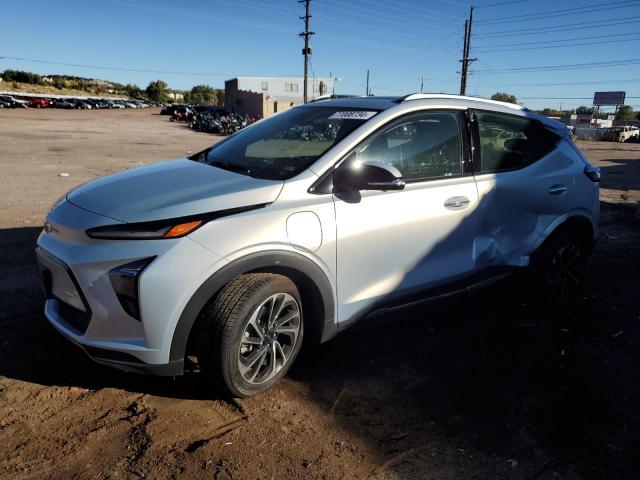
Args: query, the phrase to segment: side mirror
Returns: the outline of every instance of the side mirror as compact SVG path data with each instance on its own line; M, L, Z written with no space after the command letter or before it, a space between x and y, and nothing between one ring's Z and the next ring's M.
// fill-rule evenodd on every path
M334 175L334 190L340 192L358 190L378 190L382 191L393 190L401 190L405 188L405 183L400 172L397 168L381 162L367 161L369 162L346 162L335 170Z

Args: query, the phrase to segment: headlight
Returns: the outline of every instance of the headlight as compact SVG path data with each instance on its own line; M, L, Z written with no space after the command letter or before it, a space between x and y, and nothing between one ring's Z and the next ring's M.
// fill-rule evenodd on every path
M119 224L93 228L86 230L88 236L95 239L116 240L139 240L180 238L190 233L210 221L223 217L266 207L269 203L263 203L202 214L187 217L183 217L157 221L143 222L139 223Z
M204 220L199 219L186 222L174 223L169 221L165 222L148 222L128 224L121 224L103 227L98 227L87 230L86 232L89 237L97 239L108 239L112 240L121 239L163 239L178 238L186 235L204 224Z

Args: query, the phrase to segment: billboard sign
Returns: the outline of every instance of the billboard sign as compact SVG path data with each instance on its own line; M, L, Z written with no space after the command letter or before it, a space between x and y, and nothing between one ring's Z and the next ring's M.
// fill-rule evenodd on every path
M625 101L626 92L622 91L612 91L610 92L595 92L594 94L593 105L602 106L610 105L611 106L623 105Z

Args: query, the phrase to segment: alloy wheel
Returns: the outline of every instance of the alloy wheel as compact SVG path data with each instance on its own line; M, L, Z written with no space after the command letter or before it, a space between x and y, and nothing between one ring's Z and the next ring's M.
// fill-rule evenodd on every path
M300 308L295 298L287 293L276 293L265 300L253 311L243 332L238 353L238 366L243 379L252 384L257 385L265 383L278 374L291 358L299 340L301 331L301 323Z
M550 266L547 277L547 291L555 298L561 302L574 295L577 291L581 283L584 272L584 258L580 249L575 244L567 244L560 248L551 259Z

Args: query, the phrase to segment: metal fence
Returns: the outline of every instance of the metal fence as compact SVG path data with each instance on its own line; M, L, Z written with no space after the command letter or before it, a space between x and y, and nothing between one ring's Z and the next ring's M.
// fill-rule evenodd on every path
M609 128L600 128L584 127L580 127L576 126L574 132L575 136L578 138L588 138L592 139L597 140L601 139L603 134Z

